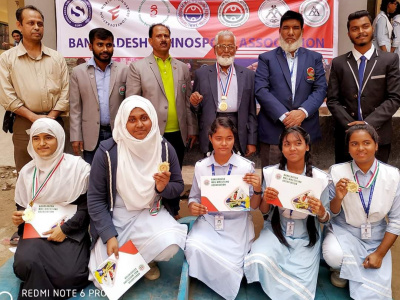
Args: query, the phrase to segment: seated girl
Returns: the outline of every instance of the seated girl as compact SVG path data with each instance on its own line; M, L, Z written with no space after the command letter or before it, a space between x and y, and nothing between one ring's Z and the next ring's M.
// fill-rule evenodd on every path
M36 291L45 291L38 299L56 299L58 294L63 296L65 291L70 289L77 293L88 284L88 269L90 240L88 232L89 218L87 208L86 195L90 166L82 158L63 153L65 141L65 133L60 124L49 118L41 118L34 122L30 130L30 138L28 146L28 152L33 159L21 169L16 185L15 200L18 210L13 213L12 219L14 224L19 226L19 233L21 237L14 257L14 272L23 282L18 299L24 299ZM61 225L60 224L42 234L50 235L46 238L39 238L23 239L25 220L29 221L39 217L33 211L33 204L56 204L64 206L72 204L77 205L77 211L74 216Z
M310 135L300 127L295 126L284 130L280 137L279 147L282 153L280 164L263 168L264 180L264 193L263 200L259 207L263 214L268 214L265 218L264 226L258 239L253 243L251 251L245 258L245 275L249 283L259 281L265 293L272 299L314 299L315 295L320 258L321 232L320 223L325 223L329 221L328 198L328 188L329 178L326 173L312 166L310 151ZM320 179L323 191L320 199L308 196L308 204L315 216L300 212L275 206L267 203L279 198L279 191L269 186L275 169L279 169L296 174Z
M254 174L254 164L250 161L233 153L234 137L236 129L232 121L225 117L219 117L212 123L209 134L209 138L214 150L210 156L196 163L192 187L189 197L189 209L192 215L199 216L190 231L186 243L185 253L189 266L189 275L198 279L226 299L234 299L238 293L243 275L243 261L250 248L254 235L254 228L249 212L243 211L221 212L215 214L207 213L207 207L200 204L201 194L201 176L222 175L243 175L243 180L250 185L251 207L261 199L261 182L259 176Z
M160 275L160 271L154 262L168 260L176 254L180 246L183 250L187 233L187 226L177 223L161 203L177 197L183 192L184 185L176 153L172 146L160 135L156 111L150 101L140 96L131 96L124 100L119 108L115 121L113 133L113 138L101 142L93 160L88 195L88 205L91 223L92 248L90 258L89 268L92 272L109 256L114 253L118 258L118 249L130 239L151 268L145 277L151 280L157 279ZM91 274L90 279L98 285Z
M376 131L369 125L351 125L346 134L346 144L353 161L332 166L330 170L333 182L330 186L329 191L331 200L330 207L333 217L325 239L323 243L323 256L327 263L335 270L331 276L332 283L337 286L344 287L348 279L350 283L350 296L354 299L392 299L391 283L392 275L392 262L390 249L400 232L400 178L398 169L378 161L375 157L378 146L378 137Z

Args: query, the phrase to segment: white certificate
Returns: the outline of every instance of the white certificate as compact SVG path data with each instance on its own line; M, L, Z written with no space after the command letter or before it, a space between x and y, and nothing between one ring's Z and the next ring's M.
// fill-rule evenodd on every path
M271 204L303 213L314 215L311 210L308 204L308 197L312 196L319 199L323 190L323 182L319 179L296 174L289 172L277 169L273 170L270 186L279 192L278 198L269 202Z
M107 259L99 265L93 273L94 276L110 300L117 300L146 273L150 270L148 265L143 258L134 245L130 239L129 241L119 248L119 258L116 260L114 253Z
M243 175L227 175L225 176L201 176L201 204L207 206L209 212L224 211L249 211L250 207L249 184L243 181Z
M57 204L44 204L34 203L32 208L34 215L33 220L26 223L25 221L23 239L34 238L45 238L50 235L43 235L43 233L57 226L61 226L75 214L77 210L77 205L71 204L64 206Z

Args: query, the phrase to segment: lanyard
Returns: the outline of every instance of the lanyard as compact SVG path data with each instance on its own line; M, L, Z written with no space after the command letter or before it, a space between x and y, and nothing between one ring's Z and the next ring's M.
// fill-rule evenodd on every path
M57 169L61 163L64 157L64 153L60 160L54 168L49 172L44 181L37 189L38 183L37 168L35 167L33 176L32 191L32 199L29 205L32 206L34 201L38 198L39 195L50 179Z
M358 177L354 172L352 164L350 164L353 175L354 178L357 183L360 187L361 188L370 188L372 184L376 181L377 176L379 172L379 162L377 162L375 169L372 175L366 185L367 186L361 186L359 183Z
M233 67L231 66L229 67L228 76L227 80L224 88L220 74L220 68L218 65L218 63L216 63L217 73L218 79L220 84L222 95L226 97L228 94L230 85L233 75L233 70L232 72Z
M365 212L367 216L367 220L368 220L370 208L372 200L372 198L375 186L376 181L375 179L372 183L369 197L368 204L367 206L365 203L365 202L362 191L359 192L359 196Z
M232 170L233 165L231 164L229 164L229 166L228 173L225 175L230 175ZM212 176L215 176L215 168L214 164L211 165L212 171Z

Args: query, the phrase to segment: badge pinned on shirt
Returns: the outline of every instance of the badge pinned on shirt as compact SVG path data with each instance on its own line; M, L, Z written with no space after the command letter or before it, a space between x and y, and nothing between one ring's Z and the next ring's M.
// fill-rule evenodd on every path
M307 81L315 81L315 72L314 68L310 67L308 68L307 69Z
M127 86L123 85L119 87L119 94L123 96L125 95L126 87Z
M182 93L186 93L186 87L187 89L186 84L187 83L183 83L181 87Z

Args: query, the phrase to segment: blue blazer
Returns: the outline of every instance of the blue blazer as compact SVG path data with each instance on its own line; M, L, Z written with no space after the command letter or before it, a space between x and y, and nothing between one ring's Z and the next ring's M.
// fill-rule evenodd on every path
M269 144L279 144L279 137L284 129L284 125L278 118L285 113L302 107L308 112L308 116L301 125L310 135L313 142L321 137L318 110L325 98L327 89L327 85L322 60L322 55L318 53L301 47L298 51L298 58L296 82L295 97L294 102L292 99L292 93L289 67L285 56L282 49L279 47L271 51L264 53L259 56L257 69L255 77L255 90L256 98L261 107L260 113L258 115L258 125L259 141Z

